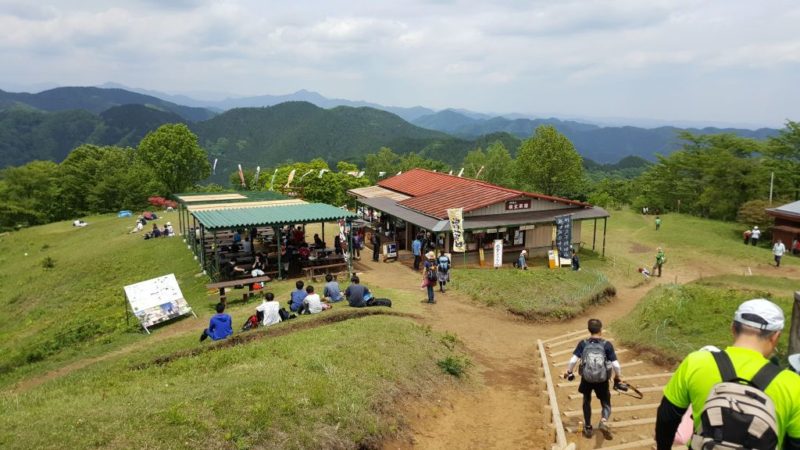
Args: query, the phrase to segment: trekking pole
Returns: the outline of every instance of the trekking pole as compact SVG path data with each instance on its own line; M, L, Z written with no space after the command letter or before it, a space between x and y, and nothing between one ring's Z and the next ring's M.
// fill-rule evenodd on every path
M622 395L626 395L638 399L643 399L644 395L633 385L626 383L614 383L613 389L618 392Z

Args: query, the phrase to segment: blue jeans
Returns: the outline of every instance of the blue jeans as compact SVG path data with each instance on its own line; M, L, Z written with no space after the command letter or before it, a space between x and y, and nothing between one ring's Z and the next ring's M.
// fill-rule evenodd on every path
M428 302L432 303L435 301L434 298L434 287L432 283L429 283L427 286Z

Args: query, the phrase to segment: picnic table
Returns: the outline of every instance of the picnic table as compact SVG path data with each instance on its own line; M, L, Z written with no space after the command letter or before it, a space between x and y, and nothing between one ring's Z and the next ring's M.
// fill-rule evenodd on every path
M315 282L318 275L331 273L336 277L347 269L347 262L342 258L321 258L314 260L309 260L302 269L305 273L305 276Z
M272 278L268 276L263 276L259 277L251 277L211 283L206 286L207 289L219 289L220 299L221 303L226 303L226 297L225 288L248 285L249 289L243 295L243 299L245 302L254 295L254 288L253 286L255 283L268 282L272 280Z

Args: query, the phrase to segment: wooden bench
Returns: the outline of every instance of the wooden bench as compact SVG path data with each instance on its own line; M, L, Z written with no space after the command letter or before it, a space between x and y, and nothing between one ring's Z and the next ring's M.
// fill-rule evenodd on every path
M205 287L208 289L219 289L220 299L221 303L226 303L226 296L225 289L229 287L243 286L247 285L249 289L243 295L243 299L245 302L254 295L253 283L269 282L273 279L268 276L262 276L260 277L251 277L218 282L209 284Z
M341 269L334 274L337 276L343 271L347 268L346 262L339 262L337 263L321 265L315 265L302 268L305 273L306 277L312 279L310 280L316 281L317 273L318 270L321 270L325 272L325 274L331 273L331 269Z

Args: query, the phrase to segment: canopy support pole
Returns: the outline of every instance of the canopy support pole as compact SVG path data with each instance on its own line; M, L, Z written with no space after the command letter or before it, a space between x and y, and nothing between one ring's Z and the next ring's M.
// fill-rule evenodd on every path
M603 235L602 254L603 258L605 255L606 239L607 221L607 217L605 217L604 220Z
M593 236L592 247L592 251L595 251L596 234L597 230L597 220L596 217L593 221Z
M273 228L276 230L278 238L277 241L277 250L278 278L279 280L282 279L282 261L281 254L283 250L282 234L280 226Z

